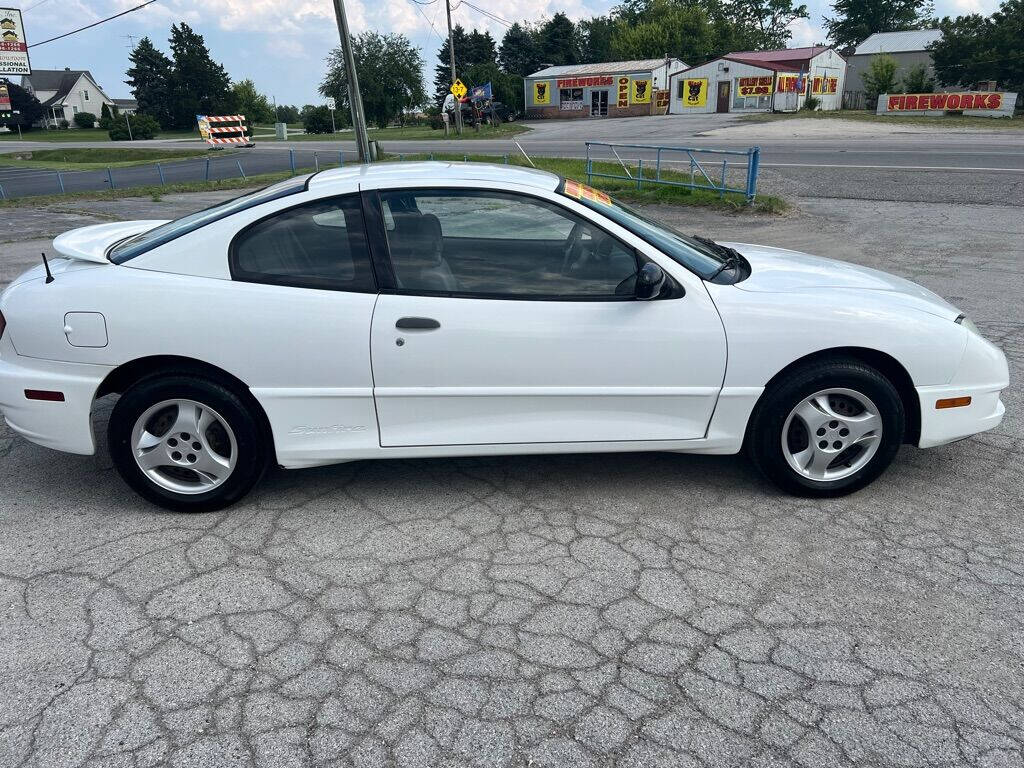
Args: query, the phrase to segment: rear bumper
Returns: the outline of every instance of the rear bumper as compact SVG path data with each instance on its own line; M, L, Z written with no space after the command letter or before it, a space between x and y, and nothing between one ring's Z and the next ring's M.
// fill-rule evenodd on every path
M30 441L46 447L71 453L89 455L95 453L95 443L91 423L91 410L95 394L100 384L111 369L107 367L40 360L15 355L6 339L0 348L0 413L10 428ZM31 389L57 391L64 394L64 402L29 400L24 392Z

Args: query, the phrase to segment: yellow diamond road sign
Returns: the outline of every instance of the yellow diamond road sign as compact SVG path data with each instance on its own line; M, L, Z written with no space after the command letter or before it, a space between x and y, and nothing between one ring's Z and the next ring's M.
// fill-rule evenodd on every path
M450 89L451 93L457 98L461 99L466 95L467 89L460 79L456 79Z

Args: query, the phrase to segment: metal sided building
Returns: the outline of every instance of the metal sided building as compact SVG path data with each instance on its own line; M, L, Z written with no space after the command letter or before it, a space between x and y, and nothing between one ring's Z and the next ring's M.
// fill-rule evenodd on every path
M802 107L807 97L812 95L818 100L820 110L840 110L847 62L831 47L815 47L761 51L736 52L670 75L670 114L695 114L719 112L739 112L795 111ZM805 78L803 90L797 91L801 73Z
M525 115L529 118L557 118L618 117L642 115L664 114L668 107L667 83L672 74L684 70L687 65L675 58L654 59L557 66L548 67L524 78Z

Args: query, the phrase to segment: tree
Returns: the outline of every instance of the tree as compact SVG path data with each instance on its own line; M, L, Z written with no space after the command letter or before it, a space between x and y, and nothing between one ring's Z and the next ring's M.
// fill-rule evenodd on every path
M975 14L954 18L944 17L938 25L944 36L931 47L935 73L941 83L952 86L969 86L981 80L996 80L1002 89L1020 92L1024 87L1024 0L1005 0L990 18Z
M99 127L104 130L110 130L113 125L119 118L119 108L115 105L109 105L103 102L101 109L101 113L99 123Z
M44 114L44 109L38 99L31 93L6 79L0 78L0 82L6 85L11 102L11 112L7 113L8 117L0 117L0 125L15 131L20 127L24 131L31 130L34 123L42 118Z
M614 57L612 46L612 39L616 26L616 20L612 15L595 17L580 21L577 26L577 38L581 61L588 63L595 63L612 61Z
M196 114L218 115L230 111L231 99L230 80L223 66L213 61L202 36L195 32L183 21L171 27L170 45L173 61L173 73L170 104L170 126L182 128L194 126Z
M281 122L292 123L300 122L301 120L299 107L292 105L278 105L277 108L276 120Z
M170 126L172 122L170 105L173 86L173 64L169 58L155 47L148 37L143 37L132 51L129 57L132 65L126 72L127 78L124 82L131 88L133 96L138 103L138 111L152 116L162 125Z
M824 25L830 41L837 47L843 49L857 46L873 33L917 29L928 25L933 9L932 3L919 0L835 0L831 7L836 16L824 18Z
M75 125L80 128L93 128L97 122L95 114L85 111L74 114L73 119Z
M516 22L504 34L498 52L498 62L504 72L522 77L527 76L539 70L542 60L536 33L529 27Z
M907 93L915 94L922 93L930 93L934 90L935 84L935 79L931 74L928 67L922 63L910 68L904 76L902 82L902 90Z
M755 46L758 34L752 27L739 25L728 14L725 8L714 0L709 0L699 5L689 3L684 0L633 0L616 9L617 17L611 40L612 52L616 58L660 58L666 54L691 64L716 57L732 50L744 50Z
M155 138L161 127L152 116L143 114L126 115L126 120L119 120L114 122L108 132L109 136L112 141L138 140ZM130 132L127 125L130 124Z
M303 123L306 133L313 134L328 134L332 132L332 125L336 124L332 119L330 111L326 106L315 106L306 111L303 119Z
M269 99L257 90L254 82L250 78L232 84L231 91L234 111L244 115L250 125L257 123L269 123L275 121L275 111Z
M488 33L482 34L475 30L468 34L461 25L456 25L452 31L452 39L454 44L457 76L461 77L473 65L496 61L497 56L494 41ZM445 39L437 54L437 63L435 67L434 90L434 100L438 106L442 103L451 86L451 73L448 40Z
M883 93L898 93L897 62L895 58L888 54L880 54L872 57L867 70L862 77L865 93L867 107L871 109L876 107L878 96Z
M792 0L730 0L727 7L738 21L749 26L756 35L756 49L774 49L786 47L793 34L789 27L795 20L810 18L806 5L794 5Z
M382 128L407 111L422 105L426 100L422 74L423 63L419 50L402 34L382 34L368 30L353 39L353 51L366 119ZM329 53L327 61L327 72L318 90L324 97L334 97L342 107L342 112L349 113L347 82L344 58L339 47ZM493 40L487 35L493 52Z
M538 38L539 52L544 64L555 65L577 64L581 61L575 26L565 13L559 11L549 20L543 22L537 32Z

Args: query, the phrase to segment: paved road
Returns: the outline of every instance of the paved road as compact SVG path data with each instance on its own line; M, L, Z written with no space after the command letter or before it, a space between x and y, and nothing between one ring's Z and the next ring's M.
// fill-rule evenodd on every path
M762 168L769 172L762 190L799 195L913 201L1024 204L1024 141L1021 133L995 130L975 133L909 133L867 138L779 138L775 126L763 140L754 135L732 140L725 131L702 137L705 132L738 124L734 115L711 115L699 117L670 116L589 121L532 122L532 131L517 138L530 155L584 157L586 140L652 144L693 145L740 150L757 143L762 149ZM256 148L211 162L210 178L239 177L239 158L247 175L286 170L291 162L287 149L294 149L297 165L312 167L316 151L321 161L334 163L340 150L348 163L355 159L355 147L351 141L295 142L259 142ZM503 155L519 152L512 140L477 140L457 142L440 140L383 142L384 150L392 153L455 152ZM0 184L13 195L55 193L60 190L54 173L0 169ZM165 164L167 180L202 179L207 173L204 159ZM158 183L157 172L150 166L114 170L115 185L122 186ZM105 171L95 171L65 176L66 189L100 189L110 186ZM641 150L623 151L623 157L652 159L653 153ZM196 142L163 142L164 147L196 146ZM13 149L31 149L31 143L5 142Z
M654 214L710 236L802 248L900 273L952 299L1008 352L1012 379L1004 425L987 435L926 452L906 448L882 480L852 498L815 502L775 494L741 459L657 454L382 462L273 474L245 504L219 515L179 516L153 509L124 490L105 457L73 457L36 447L0 429L0 766L47 766L511 766L655 768L757 766L1020 766L1024 760L1024 547L1021 539L1024 450L1024 306L1024 219L1009 207L801 199L799 211L787 217L725 215L701 210L651 209ZM68 226L115 217L171 216L209 204L217 195L89 203L5 211L0 283L35 258L43 239Z

